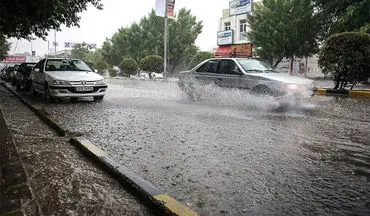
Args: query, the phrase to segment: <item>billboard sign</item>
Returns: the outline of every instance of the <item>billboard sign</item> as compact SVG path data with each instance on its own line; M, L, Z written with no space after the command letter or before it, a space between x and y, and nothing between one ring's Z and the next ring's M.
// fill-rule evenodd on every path
M230 16L241 14L243 14L251 12L252 6L252 0L234 0L229 3L230 12Z
M26 56L6 56L6 58L2 60L2 62L9 63L21 63L26 62L27 59Z
M229 45L233 43L233 31L231 30L228 30L224 31L219 31L217 34L217 45Z
M157 16L164 17L165 15L165 8L166 0L156 0L156 7L155 11ZM174 18L174 16L175 0L167 0L167 17L170 18Z
M73 47L79 44L86 47L86 48L91 49L96 49L97 47L97 45L96 44L88 43L80 43L68 42L63 43L65 44L65 48L75 48Z

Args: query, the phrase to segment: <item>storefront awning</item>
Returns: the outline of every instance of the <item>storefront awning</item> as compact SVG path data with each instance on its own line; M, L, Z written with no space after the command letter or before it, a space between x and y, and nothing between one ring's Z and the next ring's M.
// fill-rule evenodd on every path
M216 57L230 57L231 52L232 50L231 46L219 46L215 52L214 55Z

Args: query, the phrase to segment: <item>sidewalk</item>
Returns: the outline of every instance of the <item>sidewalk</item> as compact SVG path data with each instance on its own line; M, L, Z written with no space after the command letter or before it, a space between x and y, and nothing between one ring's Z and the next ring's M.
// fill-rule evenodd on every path
M330 80L314 80L314 83L315 87L320 88L331 89L335 86L334 81ZM354 86L353 90L366 90L370 91L370 84L364 84L360 83Z
M68 138L58 136L17 99L1 86L0 89L0 106L3 110L8 127L14 138L15 144L20 156L20 161L25 169L26 181L30 191L30 196L21 198L21 211L26 215L152 215L152 213L146 208L131 194L124 189L120 184L101 169L87 159L73 146L69 142ZM5 142L1 138L0 142ZM2 129L6 126L1 125ZM2 174L7 175L6 171ZM7 212L1 212L2 215Z

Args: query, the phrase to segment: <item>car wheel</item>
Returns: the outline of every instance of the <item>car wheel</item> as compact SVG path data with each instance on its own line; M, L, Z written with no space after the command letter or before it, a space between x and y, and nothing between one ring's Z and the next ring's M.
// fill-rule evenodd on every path
M36 97L37 95L38 97L38 93L34 88L34 87L31 83L31 87L29 88L31 88L31 92L32 96Z
M272 93L270 89L267 86L261 85L254 87L252 90L253 93L260 95L272 95Z
M44 96L45 102L57 102L57 99L51 96L49 88L47 84L45 84L44 89Z
M105 96L95 96L94 99L94 101L102 101L104 97Z

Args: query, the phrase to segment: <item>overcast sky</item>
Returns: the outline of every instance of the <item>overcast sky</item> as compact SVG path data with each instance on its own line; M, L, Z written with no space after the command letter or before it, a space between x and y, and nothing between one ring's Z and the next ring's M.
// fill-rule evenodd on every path
M141 18L149 13L151 9L155 7L155 0L101 0L104 5L104 10L98 10L91 6L81 14L80 28L62 28L62 32L57 32L57 41L59 44L58 50L64 49L64 42L77 42L96 43L100 48L106 37L110 38L120 27L128 26L134 22L138 22ZM175 10L177 11L183 7L191 9L193 15L202 20L204 25L203 32L197 39L196 44L203 50L207 50L216 47L216 35L218 28L218 22L222 15L222 8L228 8L229 0L176 0ZM31 42L23 40L12 40L12 48L10 54L27 52L31 53ZM32 42L32 49L36 51L36 55L42 55L47 53L48 42L39 39ZM54 34L52 31L46 39L53 42ZM50 41L50 49L52 44Z

